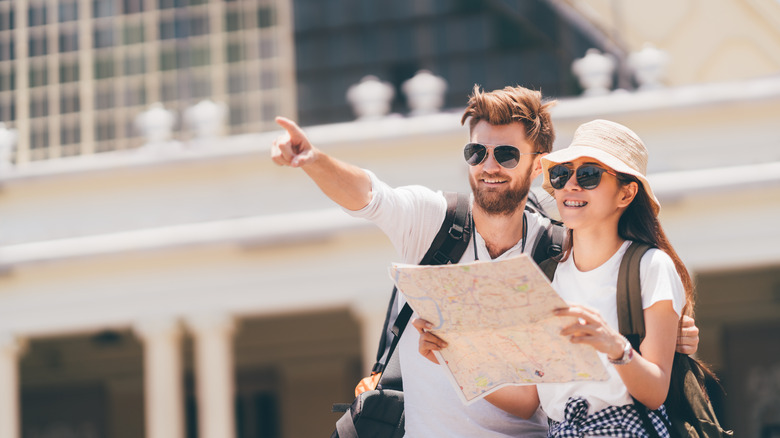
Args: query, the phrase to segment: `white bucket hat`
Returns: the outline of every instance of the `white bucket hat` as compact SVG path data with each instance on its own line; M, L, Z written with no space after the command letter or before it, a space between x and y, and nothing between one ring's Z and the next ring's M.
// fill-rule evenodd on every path
M542 157L543 173L544 179L542 187L552 195L554 191L549 181L549 168L557 164L570 162L582 157L594 158L619 173L631 175L637 178L653 204L653 210L656 216L660 210L660 204L654 194L646 177L648 155L647 150L641 139L630 129L620 124L605 120L595 120L581 125L575 132L571 145L567 148L556 151Z

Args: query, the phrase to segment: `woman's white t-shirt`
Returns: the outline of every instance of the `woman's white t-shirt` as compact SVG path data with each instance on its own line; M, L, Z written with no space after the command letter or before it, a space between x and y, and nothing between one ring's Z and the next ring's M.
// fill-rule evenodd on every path
M567 303L586 305L596 309L608 324L615 330L619 330L616 299L617 277L623 255L630 244L627 240L608 261L595 269L585 272L579 271L575 265L572 256L558 266L552 284L554 288ZM556 421L563 421L565 405L570 397L584 397L590 404L588 415L610 406L621 406L633 403L632 399L615 368L608 360L606 354L597 353L608 372L610 377L607 381L582 381L566 383L550 383L537 385L541 406L549 418ZM640 279L642 295L642 303L644 310L660 301L671 300L676 313L680 316L685 302L685 293L682 283L671 258L663 251L651 248L642 258L640 264Z

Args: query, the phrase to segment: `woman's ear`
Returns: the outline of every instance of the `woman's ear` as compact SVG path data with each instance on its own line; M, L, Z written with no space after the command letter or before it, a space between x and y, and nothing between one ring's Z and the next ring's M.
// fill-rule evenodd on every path
M619 192L618 207L628 207L634 199L638 193L639 187L638 183L634 181L630 182L630 183L622 185Z

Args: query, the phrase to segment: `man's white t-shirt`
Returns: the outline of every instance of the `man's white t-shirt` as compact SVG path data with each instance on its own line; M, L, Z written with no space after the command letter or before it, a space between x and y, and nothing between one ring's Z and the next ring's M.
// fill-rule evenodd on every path
M540 410L528 421L507 413L484 400L480 400L467 406L462 403L441 365L434 364L420 354L418 350L419 333L410 324L398 344L404 387L405 409L405 428L407 437L547 437L547 419ZM401 256L404 263L417 264L428 250L445 217L447 204L443 194L421 186L408 186L392 188L378 179L372 172L366 170L372 181L372 198L369 204L359 211L348 211L351 215L371 220L387 234ZM474 241L478 258L482 260L491 260L483 238L476 232L461 258L461 263L474 261ZM527 225L527 242L535 242L537 234L550 223L543 216L526 211ZM522 253L522 241L495 259L502 260ZM530 252L533 245L529 243L524 250ZM405 302L401 294L400 306Z
M626 241L608 261L593 270L582 272L577 269L572 256L558 266L552 284L554 288L567 303L587 305L597 310L611 328L619 330L616 298L617 280L620 263L630 243ZM570 397L584 397L589 403L588 415L610 406L621 406L633 403L632 399L614 366L608 360L606 354L596 352L610 375L608 381L581 381L566 383L537 384L541 406L549 418L559 422L563 420L566 403ZM682 283L671 258L663 251L651 248L642 258L640 264L640 279L643 309L645 309L660 301L671 300L676 313L680 316L685 302L685 293Z

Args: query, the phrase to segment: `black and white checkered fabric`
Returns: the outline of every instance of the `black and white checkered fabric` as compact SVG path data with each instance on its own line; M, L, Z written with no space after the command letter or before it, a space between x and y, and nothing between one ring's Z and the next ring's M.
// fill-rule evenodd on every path
M650 434L645 429L641 418L636 408L633 404L621 406L611 406L589 415L588 414L589 402L581 397L572 397L567 402L564 414L565 419L561 422L550 421L550 426L547 437L578 438L589 436L625 438L649 438ZM661 416L669 421L663 405L660 409L653 411L648 411L649 417L660 438L669 438L669 433Z

